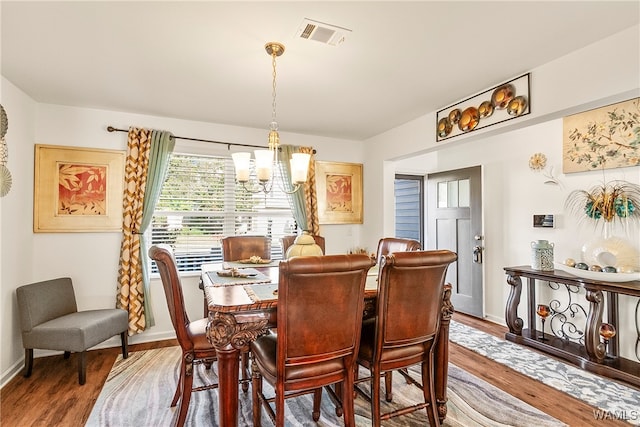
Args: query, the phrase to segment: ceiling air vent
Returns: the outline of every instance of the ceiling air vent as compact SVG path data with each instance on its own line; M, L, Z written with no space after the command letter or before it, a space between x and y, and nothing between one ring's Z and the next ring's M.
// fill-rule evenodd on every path
M298 29L297 36L301 38L316 41L334 46L338 46L344 42L346 37L351 31L351 30L312 20L305 18Z

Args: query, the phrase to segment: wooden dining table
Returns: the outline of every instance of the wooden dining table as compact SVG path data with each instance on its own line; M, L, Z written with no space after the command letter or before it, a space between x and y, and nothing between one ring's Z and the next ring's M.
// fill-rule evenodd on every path
M208 310L207 338L216 349L218 360L219 427L238 426L238 404L240 360L240 352L248 350L250 342L277 326L277 306L278 260L267 264L214 263L202 265L201 284ZM447 412L447 393L449 325L453 310L450 300L451 286L446 284L444 295L444 308L441 314L440 334L435 349L435 382L438 413L441 422L445 419ZM365 288L364 319L375 315L378 271L376 266L369 271ZM229 268L238 268L238 273L249 272L250 276L233 278L219 276L218 272Z

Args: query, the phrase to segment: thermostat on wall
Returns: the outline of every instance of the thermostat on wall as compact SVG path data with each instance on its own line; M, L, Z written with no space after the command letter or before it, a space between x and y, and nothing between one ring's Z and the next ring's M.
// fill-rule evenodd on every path
M552 214L539 214L541 215L534 214L533 217L533 227L551 228L555 228L554 215Z

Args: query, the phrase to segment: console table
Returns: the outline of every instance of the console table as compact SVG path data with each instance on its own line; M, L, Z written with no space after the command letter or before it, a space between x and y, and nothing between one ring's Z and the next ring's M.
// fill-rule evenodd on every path
M581 278L560 270L548 271L539 271L526 266L504 267L507 277L507 284L511 287L505 310L505 317L508 328L505 338L510 341L529 346L564 359L586 370L640 387L640 362L620 357L618 349L619 338L617 334L610 341L607 349L601 339L599 333L605 305L607 309L607 322L618 328L618 294L640 297L640 281L620 282L607 282ZM536 330L536 281L544 281L556 284L563 284L568 287L583 288L588 305L584 333L577 342L558 336L554 333L549 334ZM523 329L524 322L517 312L522 290L522 277L527 278L527 288L528 302L527 311L528 329ZM640 336L636 336L636 357L640 340ZM636 306L637 318L640 300ZM636 335L640 335L640 331L636 330Z

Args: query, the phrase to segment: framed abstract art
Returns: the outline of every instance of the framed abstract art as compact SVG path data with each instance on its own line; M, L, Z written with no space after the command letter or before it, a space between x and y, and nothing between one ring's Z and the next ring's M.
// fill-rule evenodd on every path
M318 212L320 224L336 224L363 223L362 164L316 161L316 181L318 200Z
M34 232L101 232L122 230L122 216L125 152L121 151L64 146L35 145L34 209Z

